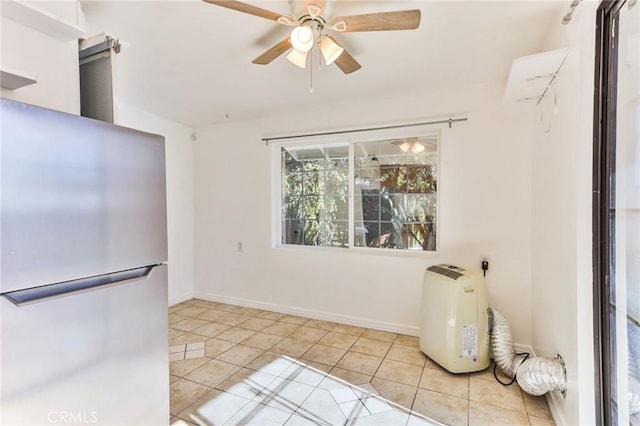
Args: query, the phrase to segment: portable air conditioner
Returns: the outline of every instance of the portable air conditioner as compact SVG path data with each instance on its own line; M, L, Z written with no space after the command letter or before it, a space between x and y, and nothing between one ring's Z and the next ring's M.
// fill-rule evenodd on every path
M444 368L453 373L463 373L483 370L489 366L489 333L488 300L484 277L480 271L463 269L452 265L442 264L430 267L425 271L422 304L420 338L420 349L430 358Z

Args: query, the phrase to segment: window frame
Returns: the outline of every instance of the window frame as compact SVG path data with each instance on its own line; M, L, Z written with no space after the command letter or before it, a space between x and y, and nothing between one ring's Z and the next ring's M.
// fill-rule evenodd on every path
M442 182L442 151L442 126L429 126L419 126L403 129L390 129L371 131L354 132L347 134L338 134L301 137L269 142L271 173L271 247L277 249L308 250L327 250L341 253L346 251L356 253L371 255L384 255L412 257L431 257L439 255L441 241L440 236L442 212L441 200ZM355 183L354 179L355 167L355 145L359 143L376 142L410 137L432 139L436 139L437 149L437 180L436 203L437 213L436 250L432 251L405 249L393 249L355 246L355 219L354 215L355 199ZM348 240L347 247L341 247L295 244L282 243L282 178L281 149L293 146L316 145L321 144L348 144Z

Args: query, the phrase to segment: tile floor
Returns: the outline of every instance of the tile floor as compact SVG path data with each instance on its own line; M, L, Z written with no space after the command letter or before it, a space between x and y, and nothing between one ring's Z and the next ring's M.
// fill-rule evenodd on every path
M506 388L495 381L491 370L475 373L454 375L441 368L420 351L415 337L232 305L193 299L169 308L171 424L242 425L425 425L442 423L449 425L555 425L544 397L533 397L521 391L516 384Z

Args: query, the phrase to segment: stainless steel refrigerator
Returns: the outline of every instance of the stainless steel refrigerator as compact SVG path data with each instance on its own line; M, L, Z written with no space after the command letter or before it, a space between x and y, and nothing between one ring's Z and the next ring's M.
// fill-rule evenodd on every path
M168 423L169 415L166 198L164 138L94 120L7 100L0 99L0 424L113 424L124 425Z

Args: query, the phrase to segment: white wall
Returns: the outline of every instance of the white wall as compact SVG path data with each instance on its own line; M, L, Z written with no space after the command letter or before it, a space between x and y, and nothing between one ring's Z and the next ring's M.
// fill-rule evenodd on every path
M557 77L554 87L557 95L557 112L554 113L552 96L545 97L543 111L544 126L538 126L534 133L533 154L532 204L532 341L537 355L553 357L559 352L566 363L568 378L568 395L566 401L557 393L549 394L549 401L558 424L594 424L593 316L591 259L592 251L591 211L592 169L592 142L595 23L596 2L583 2L576 11L569 26L560 25L561 15L557 19L558 25L553 26L547 45L548 50L569 47L570 53ZM550 132L544 133L548 122Z
M78 48L77 39L63 39L46 34L5 17L0 17L0 65L3 69L8 68L37 78L37 83L14 90L0 89L0 96L6 98L75 114L80 114ZM36 2L36 6L54 14L58 17L77 25L81 19L74 0L52 2ZM7 7L0 4L0 8Z
M193 143L191 139L194 129L138 109L132 106L120 102L118 106L118 124L140 130L165 136L167 195L168 243L169 282L168 295L170 305L192 298L194 285L194 256L193 249L194 245L193 212L194 201L193 172Z
M503 82L481 88L463 88L451 91L382 99L362 99L347 105L313 105L311 94L309 108L285 112L274 112L264 120L209 126L197 129L198 139L195 145L195 235L196 296L279 310L413 334L418 332L420 302L424 269L432 264L446 262L479 268L481 254L489 254L491 265L487 277L491 304L510 319L517 342L530 342L531 278L530 255L531 122L528 113L501 102ZM271 242L270 148L260 141L260 137L424 120L435 117L448 117L457 113L469 117L469 122L442 128L440 191L440 255L402 256L382 252L369 254L352 250L307 247L273 248ZM243 252L236 251L239 240L243 243Z

